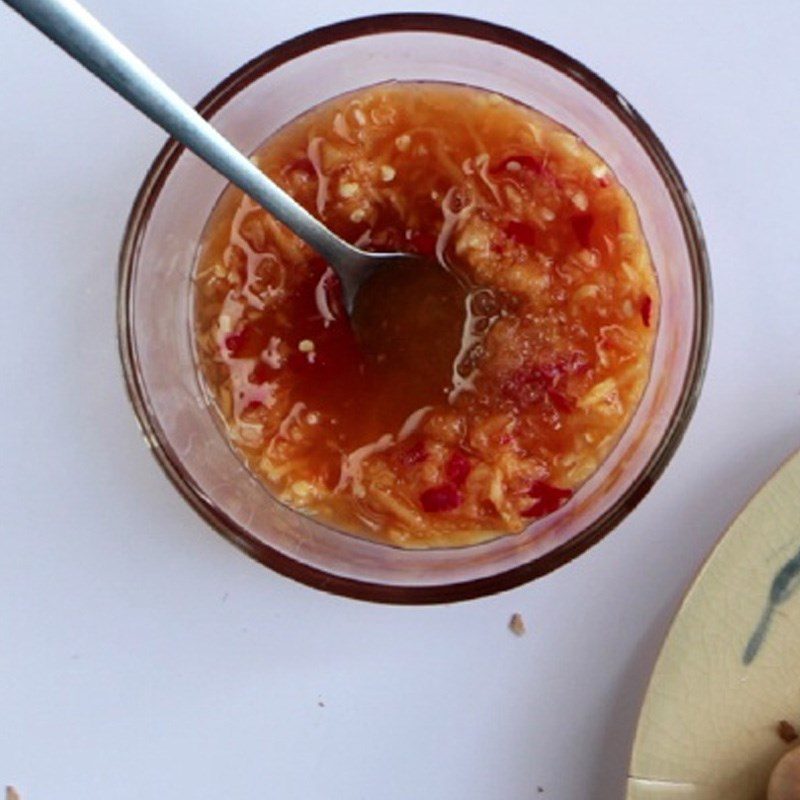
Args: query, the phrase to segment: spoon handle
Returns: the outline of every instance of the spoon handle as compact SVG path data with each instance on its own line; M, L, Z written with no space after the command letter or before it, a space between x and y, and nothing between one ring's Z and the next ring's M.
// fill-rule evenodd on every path
M125 99L270 212L336 267L362 254L329 230L265 175L93 17L76 0L3 0L12 8Z

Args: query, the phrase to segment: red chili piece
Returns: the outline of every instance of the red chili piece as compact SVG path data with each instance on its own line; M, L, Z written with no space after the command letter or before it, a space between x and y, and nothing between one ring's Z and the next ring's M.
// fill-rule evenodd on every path
M415 253L429 256L434 255L437 241L437 237L429 233L418 231L414 231L408 239L408 243L411 250Z
M445 474L449 482L459 487L463 485L468 477L472 467L468 456L461 448L457 448L450 456L445 466Z
M503 393L512 400L525 403L536 402L537 396L541 398L542 393L546 395L554 407L562 413L572 412L575 407L575 400L563 390L562 382L567 376L580 374L586 371L589 365L584 354L578 351L560 356L551 362L515 371L509 378L503 388Z
M641 298L640 308L641 316L643 324L647 327L650 327L651 323L652 307L652 298L646 294Z
M421 440L406 450L401 456L402 463L407 466L413 466L424 462L428 456L424 441Z
M265 363L260 360L254 367L249 376L249 382L258 385L264 384L271 377L274 372L274 370Z
M224 340L225 347L233 357L236 357L238 352L241 348L243 338L241 333L233 333L226 336Z
M501 236L494 236L490 243L490 250L494 253L500 255L505 252L505 238Z
M517 243L529 246L535 245L537 236L537 230L530 224L514 220L507 222L504 228L506 235Z
M594 223L594 216L589 213L575 215L571 219L571 223L573 231L579 243L583 247L589 247L591 242L590 234Z
M265 328L257 323L244 323L240 329L227 335L224 340L225 347L232 358L256 358L267 345L269 340L268 333Z
M449 511L454 509L461 505L463 499L457 487L451 483L445 483L440 485L430 488L422 492L420 496L420 502L424 511L432 513Z
M535 499L534 504L522 512L522 517L533 518L539 518L552 513L565 504L573 495L572 490L559 488L545 482L537 480L532 485L528 492L528 496Z
M573 398L554 388L547 388L547 393L548 397L555 408L562 413L571 413L575 408L576 402Z

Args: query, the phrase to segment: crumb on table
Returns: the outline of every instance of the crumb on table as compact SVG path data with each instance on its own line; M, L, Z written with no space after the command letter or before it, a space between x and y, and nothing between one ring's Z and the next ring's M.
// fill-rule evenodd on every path
M20 800L20 796L16 789L12 786L6 786L5 800Z
M508 627L516 636L523 636L526 632L525 623L520 613L513 613L509 621Z
M794 725L786 720L780 720L775 728L778 735L784 742L789 743L796 741L800 737Z

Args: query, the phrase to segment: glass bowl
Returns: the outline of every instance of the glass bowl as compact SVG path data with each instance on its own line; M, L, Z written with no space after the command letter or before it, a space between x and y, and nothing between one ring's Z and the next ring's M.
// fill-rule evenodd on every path
M202 100L197 109L244 153L253 151L275 130L318 102L354 89L392 79L449 81L477 86L507 95L546 113L578 134L608 162L635 200L658 273L662 304L651 378L642 401L628 429L604 464L563 509L530 525L524 532L470 547L427 550L404 550L337 531L280 504L246 468L222 433L198 379L193 348L191 285L197 245L209 215L226 181L174 141L167 142L146 177L131 213L121 252L118 304L120 351L131 399L146 440L163 469L188 502L225 537L270 568L319 589L369 600L400 603L427 603L460 600L500 591L536 578L571 560L607 534L636 506L661 474L682 437L698 397L708 352L711 302L707 256L696 212L678 171L650 128L618 93L590 70L547 44L513 30L470 19L432 14L394 14L350 20L312 31L268 50L223 81Z

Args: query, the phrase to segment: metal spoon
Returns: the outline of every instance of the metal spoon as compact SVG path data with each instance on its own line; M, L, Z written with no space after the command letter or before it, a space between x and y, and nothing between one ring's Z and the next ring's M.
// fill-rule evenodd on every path
M351 318L356 310L356 299L363 284L386 267L422 268L429 272L438 271L437 282L455 281L432 261L404 253L370 253L356 248L334 234L266 176L82 7L73 0L5 0L6 3L120 95L257 202L307 243L330 264L340 279L344 305Z

